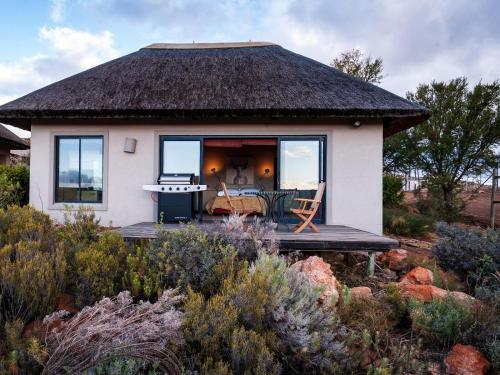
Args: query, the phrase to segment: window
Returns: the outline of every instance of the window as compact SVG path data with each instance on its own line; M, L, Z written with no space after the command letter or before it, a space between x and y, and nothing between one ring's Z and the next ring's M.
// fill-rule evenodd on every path
M67 203L102 203L103 195L103 136L58 136L56 139L56 162L55 185L55 201Z
M321 158L321 145L320 140L281 140L280 185L282 189L316 190L321 179L321 166L320 162Z
M200 151L201 141L197 140L163 140L163 173L191 173L198 177L200 176Z

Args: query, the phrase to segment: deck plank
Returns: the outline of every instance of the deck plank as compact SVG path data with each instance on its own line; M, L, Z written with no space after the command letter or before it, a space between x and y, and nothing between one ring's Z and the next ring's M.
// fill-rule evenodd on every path
M282 250L323 251L356 251L360 250L371 251L387 251L390 249L399 247L399 242L393 239L346 226L340 225L317 225L320 229L320 233L314 233L308 230L298 234L293 233L290 228L284 225L280 225L272 237L278 241ZM133 240L136 239L156 239L157 224L150 222L142 222L136 224L116 229L125 239ZM215 224L211 223L195 223L197 227L210 233ZM182 227L178 224L162 224L162 227L167 230L174 230Z

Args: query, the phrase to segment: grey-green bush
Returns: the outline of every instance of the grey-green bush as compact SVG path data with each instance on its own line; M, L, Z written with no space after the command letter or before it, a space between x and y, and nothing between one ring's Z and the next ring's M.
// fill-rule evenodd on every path
M490 229L484 236L479 230L464 228L454 225L448 225L444 223L438 223L436 230L440 238L431 251L439 264L443 269L453 271L466 282L470 289L470 293L481 287L483 294L485 289L489 289L491 293L495 294L495 291L500 291L500 231L495 232Z

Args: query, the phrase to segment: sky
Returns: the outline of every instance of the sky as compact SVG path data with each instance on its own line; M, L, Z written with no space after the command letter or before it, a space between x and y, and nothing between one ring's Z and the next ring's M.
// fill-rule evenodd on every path
M342 52L355 48L361 49L367 56L383 58L385 77L380 85L384 88L402 96L409 91L414 91L420 83L428 83L433 80L446 81L459 76L468 77L470 83L491 82L500 78L500 0L212 0L0 0L0 105L51 83L109 60L132 52L154 42L194 42L268 41L327 64ZM26 137L29 133L14 129L17 134Z

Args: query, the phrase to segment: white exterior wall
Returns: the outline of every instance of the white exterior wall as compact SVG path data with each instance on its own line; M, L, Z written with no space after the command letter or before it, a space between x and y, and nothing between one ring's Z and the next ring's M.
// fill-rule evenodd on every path
M59 135L104 135L104 182L103 203L93 206L103 225L123 226L140 222L156 220L156 207L148 192L142 190L142 184L155 184L158 176L159 152L159 135L232 135L236 136L309 135L327 135L327 187L326 220L327 224L341 224L368 231L377 234L382 234L382 165L383 125L368 124L355 128L349 125L205 125L99 125L41 125L33 124L31 131L30 203L35 207L46 211L50 216L59 221L63 220L63 205L54 203L54 136ZM134 154L123 153L123 148L126 137L137 139L137 148Z

